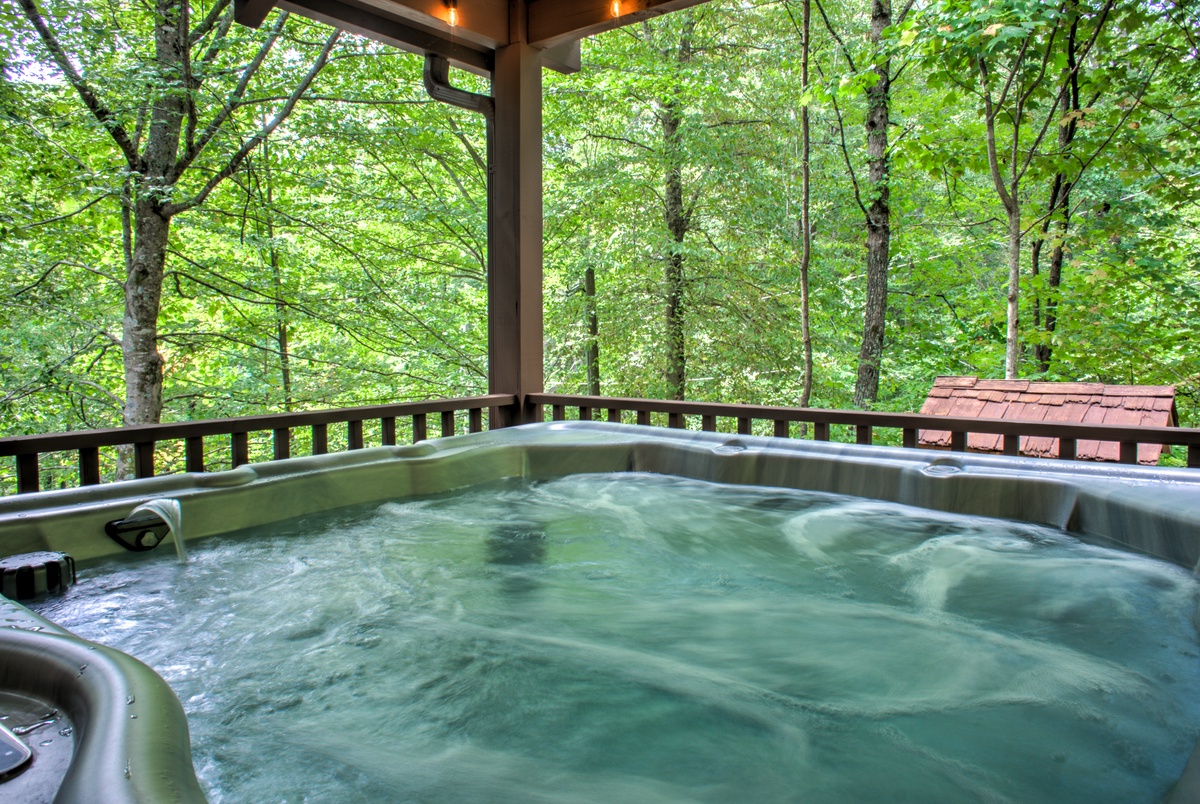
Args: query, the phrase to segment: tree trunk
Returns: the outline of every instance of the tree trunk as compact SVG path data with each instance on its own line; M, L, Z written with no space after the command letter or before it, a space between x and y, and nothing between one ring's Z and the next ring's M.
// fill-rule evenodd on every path
M876 67L877 82L867 90L868 109L866 123L870 196L871 201L866 214L867 282L863 330L853 402L855 408L867 408L877 399L885 331L890 249L890 208L888 136L890 97L890 62L883 58ZM880 53L883 32L891 23L890 0L872 0L871 40L876 52Z
M595 273L593 267L589 266L585 269L584 283L585 313L588 336L585 357L587 380L587 394L593 396L600 396L599 344L598 339L598 316L596 305Z
M799 402L800 407L806 407L810 404L813 381L813 356L811 332L809 271L811 260L811 237L810 148L811 144L809 108L806 101L801 110L801 133L802 145L801 166L802 194L800 227L802 253L800 267L801 303L801 330L803 354L803 375L801 396ZM809 86L811 0L804 0L802 10L801 88L803 93L807 94Z
M1017 379L1019 375L1020 349L1019 330L1019 285L1020 277L1022 232L1020 218L1020 209L1014 187L1012 206L1007 212L1008 224L1008 276L1006 330L1005 379Z
M683 155L679 129L683 121L682 104L676 96L659 102L658 115L662 130L666 167L664 179L664 220L671 238L671 244L665 267L665 322L667 354L665 376L666 392L671 399L684 400L686 391L685 292L684 259L682 247L690 226L690 211L685 207L683 187ZM696 18L690 13L685 11L684 26L674 58L677 64L684 65L690 62L693 54L691 40Z
M158 319L170 229L170 216L162 213L177 177L171 175L176 163L184 113L185 64L188 57L188 0L158 0L155 9L155 46L156 96L151 105L148 135L142 157L142 178L134 183L134 242L125 285L125 313L123 321L123 360L126 385L123 421L127 426L160 422L162 410L163 359L158 350Z

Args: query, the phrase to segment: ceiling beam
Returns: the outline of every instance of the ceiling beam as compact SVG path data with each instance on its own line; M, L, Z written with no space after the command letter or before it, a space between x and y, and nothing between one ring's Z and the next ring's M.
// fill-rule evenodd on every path
M490 48L465 41L448 38L442 32L414 22L401 21L363 8L334 0L279 0L278 7L414 53L431 53L444 57L456 66L481 75L490 75L494 58Z
M612 0L528 0L528 41L531 46L545 48L639 22L663 14L703 4L709 0L618 0L620 15L612 15Z

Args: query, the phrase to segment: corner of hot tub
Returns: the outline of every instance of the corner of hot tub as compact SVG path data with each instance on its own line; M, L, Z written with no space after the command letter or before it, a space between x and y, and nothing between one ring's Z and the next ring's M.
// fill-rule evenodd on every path
M192 763L188 726L181 704L166 682L145 664L121 652L79 638L15 602L0 597L0 616L8 627L0 629L0 691L40 700L64 713L73 726L74 750L62 780L36 779L57 804L86 804L102 801L106 804L199 804L206 801ZM36 764L22 775L37 771ZM21 775L5 784L21 781Z

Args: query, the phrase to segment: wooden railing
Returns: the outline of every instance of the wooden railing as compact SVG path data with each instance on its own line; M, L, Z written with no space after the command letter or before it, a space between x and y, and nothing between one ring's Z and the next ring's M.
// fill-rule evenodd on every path
M397 421L404 421L404 435L416 443L430 437L428 416L440 416L440 436L479 431L502 420L494 414L501 407L516 412L516 395L495 395L361 407L4 438L0 439L0 457L11 456L16 458L16 489L20 494L41 489L40 459L50 453L76 452L80 486L101 483L100 448L130 447L135 477L150 477L156 473L156 457L164 443L182 442L184 472L210 471L205 439L228 439L229 456L219 468L235 468L252 461L250 434L270 432L271 448L265 460L291 458L294 431L310 427L312 455L330 452L329 425L345 425L345 449L353 450L368 446L363 422L379 422L375 440L382 445L397 444ZM911 414L538 393L525 396L522 419L542 422L548 409L552 421L573 418L654 425L665 421L666 427L791 437L795 425L811 426L811 438L828 441L833 427L853 428L853 441L872 445L879 430L898 430L900 446L917 448L920 430L951 432L950 450L965 452L971 432L1001 435L1004 454L1019 455L1021 437L1045 437L1059 440L1058 458L1074 459L1078 441L1116 442L1121 463L1136 463L1139 443L1186 447L1188 467L1200 468L1200 429L1072 424L992 419L969 419Z
M686 429L688 417L698 421L701 430L717 432L719 419L734 420L737 434L752 434L755 421L771 422L771 436L790 437L792 423L811 425L813 439L829 441L831 426L853 426L855 443L872 445L877 429L899 429L901 446L916 449L920 430L951 432L950 451L966 452L970 433L1002 435L1004 455L1019 455L1021 437L1045 437L1059 440L1058 459L1075 459L1077 441L1088 440L1119 443L1120 463L1136 463L1139 444L1181 446L1187 449L1186 466L1200 469L1200 429L1079 424L976 418L959 418L916 414L639 399L553 394L533 394L526 396L526 406L548 406L553 420L564 420L568 409L574 409L581 420L593 419L601 410L606 421L654 424L652 414L665 414L668 428Z
M186 422L5 438L0 439L0 456L15 456L18 494L40 490L39 456L55 452L77 452L79 485L93 485L101 482L99 449L103 447L132 447L132 460L135 478L149 477L155 475L155 458L162 442L183 441L185 472L206 472L205 438L229 437L232 469L250 462L250 434L270 431L272 442L271 459L291 458L293 429L311 427L311 454L323 454L329 451L329 425L346 425L346 448L352 450L366 447L363 422L378 420L380 445L395 445L398 419L411 419L411 435L414 443L428 438L428 416L440 414L440 435L454 435L460 428L456 414L466 412L465 431L472 432L483 430L485 410L515 405L516 396L497 394L475 397Z

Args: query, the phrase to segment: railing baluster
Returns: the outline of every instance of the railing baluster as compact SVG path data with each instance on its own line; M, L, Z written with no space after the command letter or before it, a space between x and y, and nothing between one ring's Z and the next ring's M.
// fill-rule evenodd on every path
M455 411L443 411L441 414L441 431L442 437L454 436L456 433Z
M1188 446L1187 457L1187 466L1190 468L1200 468L1200 444L1192 444Z
M290 428L284 427L282 428L274 428L272 437L273 455L273 460L282 460L289 459L291 455L290 442L291 432Z
M347 446L348 450L356 450L364 448L365 445L363 431L363 424L362 420L351 420L347 422Z
M565 405L555 404L552 407L552 421L565 421Z
M135 477L140 478L154 477L155 471L155 441L134 443L134 461Z
M701 418L701 425L702 431L709 432L716 432L716 416L712 414L703 414Z
M482 408L470 408L468 412L468 425L470 433L482 432Z
M790 434L790 428L788 420L775 419L774 424L773 435L776 437L787 438Z
M413 443L418 443L428 439L427 428L427 417L425 413L413 414L412 421ZM386 444L392 445L396 444L395 426L395 421L393 417L391 420L390 441L385 441ZM387 432L385 424L385 439Z
M1002 448L1003 454L1011 456L1020 456L1020 434L1004 434L1002 438Z
M918 448L918 430L915 428L903 428L902 433L902 446L906 448L913 449Z
M80 483L83 486L100 484L99 455L99 447L81 447L78 452L78 456Z
M580 421L592 421L592 408L585 406L580 406L578 409Z
M1120 446L1119 462L1123 464L1136 464L1138 461L1138 443L1130 441L1121 441Z
M20 454L16 456L17 479L18 493L30 493L40 491L40 486L38 454Z
M964 431L951 431L951 451L956 452L966 452L967 448L967 440L968 434Z
M830 439L830 425L825 422L814 422L814 440L828 442Z
M608 422L615 423L621 423L621 410L618 408L610 408L612 407L606 409L606 417Z
M684 416L682 413L672 412L668 412L668 427L674 429L686 429L686 425Z
M647 426L651 424L650 417L650 412L646 410L638 410L636 413L636 423L639 425L645 425Z
M1076 456L1076 449L1077 443L1075 438L1064 438L1060 437L1059 442L1059 451L1058 458L1064 460L1074 460Z
M203 436L193 436L185 438L185 471L191 473L205 473L204 444Z
M860 425L855 427L856 433L856 443L860 445L872 445L873 430L872 426Z
M750 435L752 431L752 420L750 417L740 416L737 419L737 432L741 435Z
M249 463L249 453L248 432L235 432L231 434L232 469Z
M322 423L312 425L312 455L320 455L328 453L328 428L327 424Z

